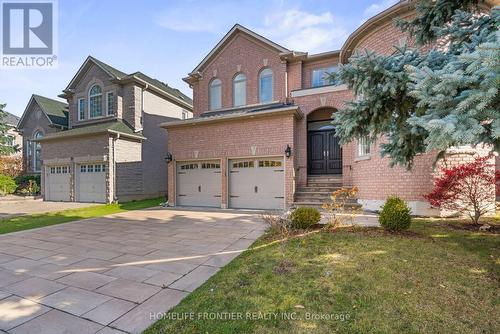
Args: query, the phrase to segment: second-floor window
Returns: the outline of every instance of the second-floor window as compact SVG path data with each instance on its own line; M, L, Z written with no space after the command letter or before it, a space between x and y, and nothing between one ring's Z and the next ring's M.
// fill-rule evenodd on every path
M363 137L358 140L358 157L361 157L370 155L371 151L370 146L370 142L369 138L365 137Z
M216 110L221 108L222 106L221 95L222 93L221 80L216 78L211 81L209 87L209 105L210 103L209 109L212 110Z
M265 103L272 102L273 98L273 73L271 69L267 68L263 70L262 70L259 75L259 99L260 103Z
M89 93L89 117L92 118L99 117L103 116L102 95L102 90L100 86L99 85L95 85L90 88Z
M236 106L241 106L246 105L246 77L243 73L239 73L234 77L233 82L233 105Z
M335 84L336 80L333 80L330 76L330 74L337 72L338 68L338 67L334 66L330 66L330 67L315 69L312 71L312 87L318 87Z
M78 101L78 120L82 120L85 119L85 99L81 98L79 98Z
M107 115L114 115L115 113L115 106L114 93L112 92L108 92L106 95L106 101L107 111Z

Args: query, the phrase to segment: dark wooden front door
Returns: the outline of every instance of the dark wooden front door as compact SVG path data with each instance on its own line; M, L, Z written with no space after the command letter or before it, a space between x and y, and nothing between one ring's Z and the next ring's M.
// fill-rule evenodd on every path
M335 136L335 130L330 130L326 131L308 131L308 174L342 174L342 149L339 143L339 138Z

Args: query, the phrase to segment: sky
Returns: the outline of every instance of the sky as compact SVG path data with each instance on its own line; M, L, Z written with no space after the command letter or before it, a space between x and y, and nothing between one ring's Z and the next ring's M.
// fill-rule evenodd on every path
M188 96L192 96L191 88L181 80L196 66L234 24L238 23L290 49L307 52L311 54L340 49L349 34L370 17L394 4L397 0L234 0L169 0L165 1L155 0L58 0L58 67L54 69L0 69L0 103L7 103L6 110L21 117L32 93L54 98L67 86L87 56L91 55L126 73L140 71L179 89Z

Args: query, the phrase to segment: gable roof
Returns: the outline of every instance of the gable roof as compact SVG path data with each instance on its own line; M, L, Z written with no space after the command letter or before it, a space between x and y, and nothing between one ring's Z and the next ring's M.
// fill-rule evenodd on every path
M110 76L111 80L115 80L119 83L125 83L129 81L142 81L156 88L161 93L179 102L189 109L192 109L192 99L181 92L177 89L169 86L168 85L141 72L136 72L128 74L117 69L103 62L92 56L88 56L68 85L64 91L64 94L59 96L64 97L73 90L76 84L93 64L100 68Z
M285 53L290 52L290 50L266 38L243 26L239 24L235 24L231 29L215 46L203 59L195 68L190 74L198 73L208 61L212 59L215 54L223 47L225 46L232 37L238 33L242 33L250 36L271 47L281 53Z
M119 119L106 122L102 122L90 125L81 126L67 130L49 134L42 138L37 141L47 141L67 138L72 137L76 137L107 133L112 134L119 134L129 138L138 139L146 139L139 133L135 133L132 128L122 120Z
M40 108L51 124L63 127L68 127L68 104L61 101L56 100L39 95L33 94L30 99L24 112L21 118L18 123L18 128L20 128L25 118L32 103L37 103Z
M5 116L2 120L5 124L12 126L17 127L18 124L20 119L19 117L10 113L5 111L6 115Z

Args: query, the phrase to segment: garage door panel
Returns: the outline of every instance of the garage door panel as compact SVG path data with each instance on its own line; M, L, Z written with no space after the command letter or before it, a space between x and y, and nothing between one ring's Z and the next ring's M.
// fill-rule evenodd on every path
M200 162L179 162L177 165L177 205L184 206L193 206L220 207L221 201L221 179L220 162L216 161L202 161Z
M106 203L106 164L100 163L92 164L82 164L77 166L76 185L77 201L82 202L87 202Z
M232 208L276 209L283 209L284 203L284 170L282 158L254 158L250 159L230 160L229 165L230 172L229 175L229 203Z
M47 171L45 181L46 185L45 190L46 194L45 195L46 200L51 201L70 201L70 166L51 166L47 167Z

